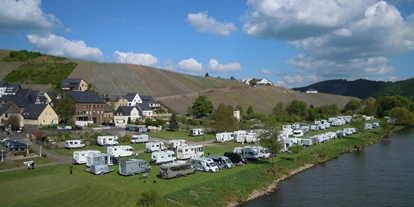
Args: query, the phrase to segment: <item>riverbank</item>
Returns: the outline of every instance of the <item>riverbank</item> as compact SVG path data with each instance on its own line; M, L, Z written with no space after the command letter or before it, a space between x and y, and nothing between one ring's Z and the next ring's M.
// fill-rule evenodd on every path
M242 201L236 201L228 203L227 207L233 207L241 205L246 202L256 199L262 196L268 195L270 193L274 192L277 188L280 182L288 178L315 166L319 163L323 163L333 159L338 158L340 154L356 152L361 150L365 147L381 142L385 138L383 130L377 132L375 136L370 133L365 133L361 134L355 138L362 142L359 144L351 145L343 143L345 147L346 146L351 146L344 149L337 151L338 155L336 157L334 153L330 152L330 156L325 154L318 154L316 161L312 161L309 163L302 163L302 166L294 169L289 170L287 174L284 174L267 186L267 188L260 188L253 190L249 197ZM402 127L398 127L393 130L393 132L403 129Z

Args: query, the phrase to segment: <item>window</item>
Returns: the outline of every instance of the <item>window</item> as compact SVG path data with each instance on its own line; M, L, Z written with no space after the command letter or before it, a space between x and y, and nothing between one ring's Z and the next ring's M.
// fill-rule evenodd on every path
M43 120L43 124L44 123L47 121Z

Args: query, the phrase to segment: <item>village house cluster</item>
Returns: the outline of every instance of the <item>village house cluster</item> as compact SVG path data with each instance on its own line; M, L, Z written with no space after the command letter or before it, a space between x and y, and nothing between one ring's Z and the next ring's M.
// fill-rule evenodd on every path
M150 96L143 96L133 92L118 97L101 96L94 92L88 90L88 84L85 80L78 78L69 78L62 81L61 86L63 92L49 91L38 91L30 89L23 89L20 84L8 83L4 81L0 81L0 127L8 128L9 119L13 117L17 118L20 128L30 126L35 127L39 127L51 125L58 125L60 121L58 114L54 110L54 104L64 96L69 96L73 101L73 107L75 112L73 118L74 123L81 123L78 125L86 125L87 123L98 124L106 123L123 127L127 124L129 120L133 122L138 121L142 121L148 118L154 120L159 115L155 112L161 110L161 105Z

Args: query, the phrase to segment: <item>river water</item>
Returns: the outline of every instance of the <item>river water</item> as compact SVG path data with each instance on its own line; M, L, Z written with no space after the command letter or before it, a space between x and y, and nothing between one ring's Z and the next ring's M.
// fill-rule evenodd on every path
M339 159L332 160L322 165L317 166L300 173L280 183L278 190L271 194L248 202L242 206L248 207L277 206L347 206L414 206L414 129L410 128L393 134L391 138L387 139L382 142L365 148L359 152L340 155Z

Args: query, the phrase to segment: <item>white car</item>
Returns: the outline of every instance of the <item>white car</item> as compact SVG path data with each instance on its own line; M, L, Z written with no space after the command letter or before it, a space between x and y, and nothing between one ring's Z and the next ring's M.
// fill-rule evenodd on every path
M6 141L10 140L10 138L3 138L5 139L1 139L0 142L2 142L2 143Z

